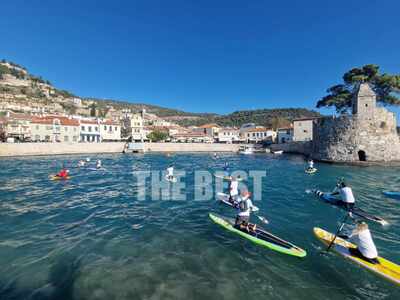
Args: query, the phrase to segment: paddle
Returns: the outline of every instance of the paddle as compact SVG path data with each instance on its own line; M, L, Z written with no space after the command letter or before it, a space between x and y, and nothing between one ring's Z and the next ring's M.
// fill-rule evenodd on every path
M342 223L339 227L334 237L330 243L325 251L326 253L329 252L330 249L334 243L334 242L339 234L342 230L348 217L349 217L349 214L346 214L342 222Z

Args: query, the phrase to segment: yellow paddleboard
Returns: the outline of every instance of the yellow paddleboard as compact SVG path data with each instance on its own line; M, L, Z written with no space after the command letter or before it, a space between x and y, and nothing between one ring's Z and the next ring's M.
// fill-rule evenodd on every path
M49 179L52 180L67 180L71 178L72 177L68 176L65 178L60 177L55 175L49 175Z
M400 285L400 266L383 258L378 257L379 264L374 264L367 261L359 257L353 255L349 252L348 248L355 248L357 246L343 239L336 237L335 241L331 248L336 252L348 259L358 264L379 275L388 280ZM322 241L325 245L329 245L334 237L332 233L326 231L320 228L315 227L314 232L315 236Z

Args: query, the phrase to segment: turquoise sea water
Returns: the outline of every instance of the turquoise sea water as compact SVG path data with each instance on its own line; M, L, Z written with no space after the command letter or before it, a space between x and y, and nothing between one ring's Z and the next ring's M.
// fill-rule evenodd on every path
M101 158L107 171L94 171L72 168L82 156L55 156L28 158L7 158L0 161L0 299L248 299L400 299L400 288L334 254L320 255L322 244L313 236L312 229L317 226L334 232L343 216L342 211L317 201L314 197L305 193L305 189L316 188L327 191L332 189L338 176L345 177L353 187L359 206L388 220L391 224L387 229L375 224L370 225L381 256L400 264L400 201L387 199L382 196L382 190L400 190L400 168L382 167L370 167L366 168L318 164L319 173L312 175L304 174L304 162L301 157L284 155L277 157L266 155L242 156L231 154L221 155L220 160L214 160L210 154L181 154L168 157L162 154L92 156L92 160ZM194 189L193 170L221 170L225 161L229 162L230 170L266 170L267 174L262 183L262 200L256 202L261 215L269 219L270 225L261 225L271 232L307 250L307 258L301 259L285 255L254 245L212 223L207 214L213 212L228 216L234 216L235 211L218 203L214 198L208 201L193 200ZM142 170L162 170L174 162L176 169L186 171L186 201L137 201L139 188L132 172ZM48 180L48 175L57 171L64 164L70 167L72 179L64 182Z

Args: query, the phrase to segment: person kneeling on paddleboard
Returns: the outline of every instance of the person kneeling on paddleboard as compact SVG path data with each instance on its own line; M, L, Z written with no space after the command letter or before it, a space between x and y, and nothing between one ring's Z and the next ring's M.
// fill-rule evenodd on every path
M352 255L357 256L369 262L374 264L378 264L379 262L377 258L378 257L378 253L375 245L370 231L367 224L365 222L357 223L356 229L353 230L353 231L349 237L352 242L357 245L357 248L348 248Z
M250 216L253 206L251 199L250 200L251 193L246 190L247 191L243 191L238 199L237 205L238 211L235 222L235 227L238 227L240 230L255 231L257 225L253 224L249 224Z
M234 203L237 199L239 193L238 190L238 184L239 184L237 179L235 176L231 176L231 179L229 187L229 202Z
M336 195L340 194L341 198L340 202L347 210L351 211L355 204L355 200L351 187L347 186L344 180L342 178L337 184L337 186L334 191L331 195Z
M168 180L172 180L174 178L173 171L174 173L174 169L173 165L170 165L167 169L167 178Z
M67 170L64 168L57 174L55 175L58 177L63 178L67 178L69 173L69 170Z

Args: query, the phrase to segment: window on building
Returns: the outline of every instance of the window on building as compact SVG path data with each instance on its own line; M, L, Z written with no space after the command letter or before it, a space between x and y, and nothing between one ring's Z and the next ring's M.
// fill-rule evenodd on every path
M84 131L85 131L85 126L81 126L81 130Z
M73 142L77 142L78 138L77 136L73 136Z
M64 131L67 132L68 131L68 127L64 127Z
M91 132L92 132L92 127L90 126L88 126L88 131Z
M105 124L104 126L104 130L107 130L107 126Z
M95 131L98 132L98 128L99 127L95 126Z
M69 137L68 136L64 136L64 142L68 142L69 141Z
M77 130L76 126L75 128L74 126L74 132L78 131Z
M50 141L50 136L48 135L45 136L45 141L48 142Z
M307 130L303 130L304 134L305 133L309 132Z
M35 141L40 141L40 135L35 135Z
M36 125L36 130L39 130L39 125Z

